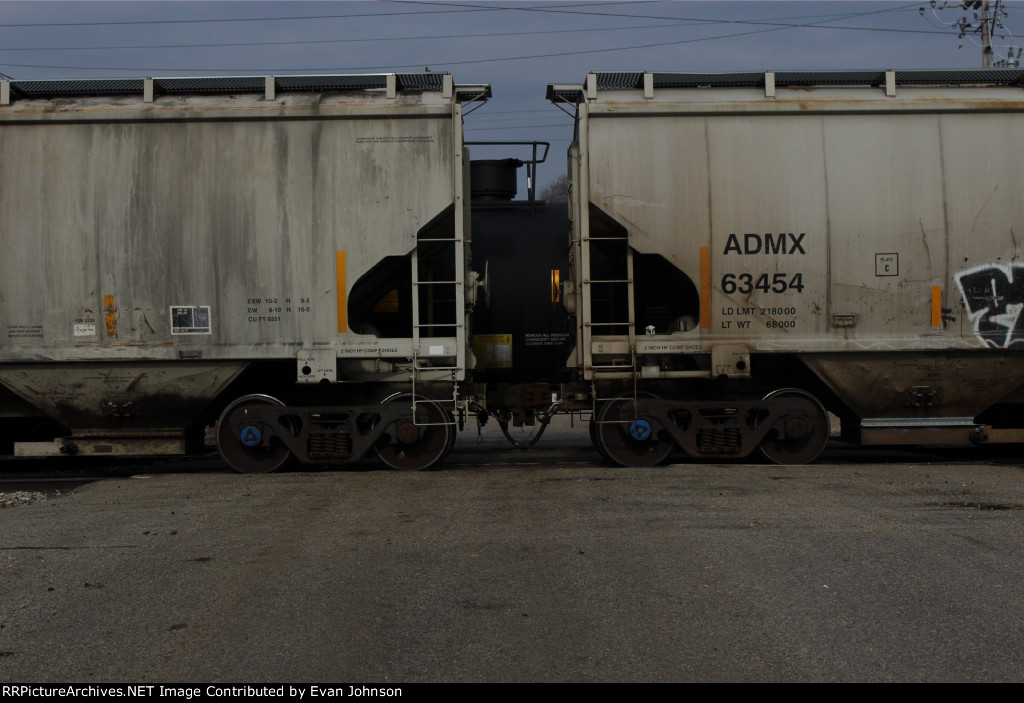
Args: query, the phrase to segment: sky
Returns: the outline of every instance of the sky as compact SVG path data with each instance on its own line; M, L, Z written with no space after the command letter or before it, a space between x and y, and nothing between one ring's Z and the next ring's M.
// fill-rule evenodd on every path
M0 72L15 79L211 75L262 75L442 71L452 73L456 83L491 83L494 98L465 118L467 141L549 141L552 155L539 171L540 186L562 174L573 127L571 118L543 99L548 83L582 83L588 71L665 71L694 72L847 69L980 68L981 50L974 33L960 39L956 21L975 18L957 2L858 2L785 2L639 0L620 2L588 0L521 2L510 0L397 0L325 2L216 0L198 1L109 2L37 0L32 2L0 2ZM1006 11L995 41L997 59L1024 43L1024 3L1003 2ZM499 153L477 149L475 156L527 155L527 151Z

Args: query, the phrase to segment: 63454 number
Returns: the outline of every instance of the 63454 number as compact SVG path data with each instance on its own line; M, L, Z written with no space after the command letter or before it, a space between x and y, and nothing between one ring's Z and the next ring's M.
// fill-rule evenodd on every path
M743 294L749 294L756 290L766 293L784 293L788 291L802 292L804 287L801 273L792 274L780 273L775 273L771 275L764 273L755 278L753 274L747 273L736 274L727 273L722 276L721 283L721 290L726 294L738 293Z

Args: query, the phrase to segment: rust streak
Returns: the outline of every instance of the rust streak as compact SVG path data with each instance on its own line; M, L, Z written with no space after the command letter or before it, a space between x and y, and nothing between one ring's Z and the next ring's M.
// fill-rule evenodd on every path
M928 259L928 267L929 273L932 269L932 263L930 249L928 242L927 235L923 224L923 220L919 220L919 226L921 234L922 240L925 252Z
M144 312L140 310L141 314L141 320L147 327L151 333L155 333L155 330L149 322L147 317Z
M125 392L129 392L133 391L136 385L141 382L143 378L148 374L142 373L135 378L129 383L125 389Z
M107 336L117 336L116 319L116 312L113 295L103 295L104 306L105 324Z

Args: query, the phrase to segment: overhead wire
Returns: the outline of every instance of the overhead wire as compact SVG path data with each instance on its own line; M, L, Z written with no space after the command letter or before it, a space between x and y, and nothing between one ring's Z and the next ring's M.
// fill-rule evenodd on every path
M509 32L479 32L468 35L464 33L403 36L371 37L307 40L196 43L184 44L151 44L91 46L21 47L0 47L0 53L17 52L138 50L153 50L199 48L225 48L259 46L272 46L362 43L373 43L401 41L464 39L476 39L509 36L517 36L628 31L699 26L716 24L712 22L689 23L682 22L665 24L572 29L532 30Z
M506 11L504 6L468 6L456 9L391 12L359 13L315 15L297 15L270 17L244 17L191 19L103 20L97 21L6 23L0 21L0 28L67 27L120 26L143 25L196 24L297 21L308 20L370 18L392 17L414 15L463 13L479 12ZM564 7L619 5L623 2L571 3L567 5L552 5L552 8ZM656 2L660 0L638 0L637 4L648 2ZM441 7L445 3L425 3Z
M334 44L401 41L456 39L474 39L491 37L560 34L583 34L597 32L630 31L684 27L709 26L723 24L770 24L781 27L777 20L769 23L764 20L726 20L702 18L674 18L658 15L656 19L673 20L666 24L534 30L507 32L498 32L415 35L409 36L388 36L303 40L161 44L110 45L94 46L0 47L0 52L135 50L151 50L193 48L228 48L232 47ZM618 5L623 3L579 3L567 6L557 5L541 8L514 8L494 6L476 6L452 5L456 7L472 7L474 11L494 10L552 12L563 14L594 14L598 16L649 18L656 18L651 16L602 13L588 13L575 10L560 12L558 8L594 5L603 6ZM907 6L863 13L835 13L797 16L778 20L795 19L843 19L906 9ZM379 15L317 15L307 17L311 19L361 17L385 17L407 13L387 13ZM193 21L197 23L227 21L211 19ZM305 17L294 16L280 19L297 20ZM445 3L414 3L433 5L448 5ZM32 25L6 25L0 24L0 28L7 26L36 26ZM70 22L67 26L80 26ZM784 25L796 27L801 25Z
M266 42L244 42L95 47L3 47L0 51L131 50L257 46L327 44L368 41L411 41L417 39L470 39L489 36L518 36L534 34L605 32L610 31L661 29L677 26L751 25L767 27L763 32L791 29L822 29L872 31L886 31L890 28L860 28L825 25L827 21L907 10L918 3L868 11L805 15L793 18L813 18L812 23L784 23L759 19L718 19L585 11L579 7L616 5L621 3L596 3L526 7L490 6L399 0L403 4L422 4L447 8L443 10L425 10L420 13L440 13L452 11L529 11L639 18L673 19L672 25L561 30L542 30L529 32L473 34L392 38L368 38ZM439 62L427 60L429 64L447 67L466 64L554 57L611 51L627 51L761 34L762 30L670 41L524 55ZM305 68L295 68L288 71L356 71L405 69L419 67L425 61L415 63ZM61 65L46 63L4 62L8 67L42 69L73 69L93 71L118 71L124 68L111 65ZM209 69L153 67L132 67L138 71L170 71L206 73L249 71L254 69ZM210 18L193 20L155 20L155 24L205 23L216 21L268 20L272 18ZM405 13L387 12L374 14L317 15L278 17L273 19L287 19L339 17L386 17ZM127 20L122 23L63 23L6 25L6 27L116 25L137 23ZM894 30L918 34L934 32L914 30Z
M635 50L721 40L795 29L808 29L915 34L947 34L942 31L871 27L857 27L829 24L844 19L904 11L919 8L920 2L865 11L807 15L789 18L810 18L815 20L800 22L759 19L724 19L684 17L670 17L663 15L613 13L579 9L580 7L617 5L623 3L573 3L568 5L534 6L476 5L430 2L423 0L395 0L403 4L419 4L444 7L444 10L425 10L420 13L442 13L452 11L529 11L639 18L674 19L673 25L691 23L702 25L755 26L761 29L660 42L651 42L593 49L589 48L487 58L472 58L452 61L422 60L408 63L361 65L334 65L330 67L305 67L283 70L279 67L238 69L221 67L214 69L154 67L117 67L113 65L63 65L51 63L0 62L5 67L28 69L58 69L62 70L168 72L217 74L246 72L269 73L384 71L417 69L426 63L437 68L464 65ZM240 46L334 43L383 40L356 39L300 40L292 42L250 42L156 46L94 47L2 48L0 52L10 51L111 49L134 50L153 48L208 48ZM491 36L574 32L656 29L652 27L632 27L561 30L546 30L518 33L496 33L492 35L447 35L443 37L406 37L399 40L451 38L468 39ZM384 12L375 14L318 15L279 17L275 19L342 17L387 17L404 13ZM195 20L155 20L159 23L183 24L187 22L267 20L272 18L211 18ZM134 20L121 23L67 23L8 25L20 27L37 26L76 26L112 24L136 24Z

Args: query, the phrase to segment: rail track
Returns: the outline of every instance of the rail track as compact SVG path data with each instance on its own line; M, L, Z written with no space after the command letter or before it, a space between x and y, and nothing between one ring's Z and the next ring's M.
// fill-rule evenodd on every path
M0 503L4 496L17 492L41 492L70 491L93 482L142 475L228 473L233 471L214 453L205 456L170 459L165 458L112 460L96 459L83 463L81 459L0 459ZM439 471L487 471L501 468L558 467L592 468L597 472L609 465L590 445L558 440L523 451L487 438L479 443L464 436ZM853 465L954 463L1011 465L1024 463L1024 459L1012 446L1000 445L988 447L864 448L832 440L815 465ZM327 465L321 466L295 465L282 471L300 473L314 471L390 471L388 467L370 458L359 463L342 466ZM731 464L738 468L770 462L754 457L737 461L704 462L676 452L667 464Z

